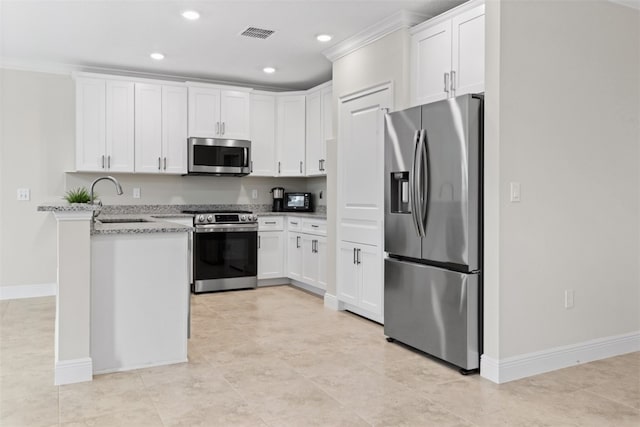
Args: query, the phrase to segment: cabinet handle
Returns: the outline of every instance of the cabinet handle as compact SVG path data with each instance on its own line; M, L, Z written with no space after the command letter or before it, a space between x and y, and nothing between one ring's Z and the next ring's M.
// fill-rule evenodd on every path
M290 224L293 225L298 225L298 222L295 222L291 221Z
M318 241L319 240L313 240L312 243L312 251L313 253L317 253L318 251L317 247Z
M300 172L301 174L303 173L302 166L303 168L303 163L304 162L300 161Z
M313 228L317 228L320 226L313 224L310 226Z
M165 172L167 168L167 159L168 158L164 157L164 168Z
M322 171L322 160L318 160L319 164L319 171Z
M275 225L276 223L276 221L265 221L265 224Z
M361 259L360 252L361 254L361 249L357 249L357 255L356 253L357 257L357 263L358 265L361 264Z
M111 167L111 160L110 162L111 157L109 154L107 157L107 169L110 169Z
M449 73L444 73L444 91L447 93L449 93Z
M262 248L261 247L261 236L258 236L258 249Z
M250 173L253 173L253 161L251 161L250 164Z
M353 264L356 264L357 263L356 252L356 248L353 248Z
M282 173L281 172L281 163L282 162L278 161L278 174Z
M325 160L323 159L320 160L321 164L321 171L325 171L325 166L324 168Z
M158 170L161 170L161 157L158 157Z
M218 136L220 133L220 122L216 122L216 130L215 132Z
M455 77L456 73L453 69L451 72L451 77L450 88L452 96L454 95L455 89Z
M300 248L300 236L296 236L296 248Z
M223 136L225 133L225 122L222 122L221 128L221 132Z
M102 154L101 167L102 168L104 169L105 167L105 156L103 155Z

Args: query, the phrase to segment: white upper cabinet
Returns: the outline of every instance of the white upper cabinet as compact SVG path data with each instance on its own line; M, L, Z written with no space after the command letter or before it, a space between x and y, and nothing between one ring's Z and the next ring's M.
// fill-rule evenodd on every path
M81 171L99 171L134 172L134 83L123 81L112 81L96 78L77 77L76 82L76 170Z
M187 131L187 88L178 86L167 86L152 84L135 83L135 171L149 173L166 173L181 174L186 173Z
M251 93L251 98L251 164L251 176L268 176L272 177L276 175L276 164L275 155L276 142L275 138L276 118L275 95Z
M277 97L277 125L276 129L277 161L277 165L276 176L305 176L305 170L305 95L283 95Z
M464 4L444 14L423 23L413 28L411 42L412 102L415 106L469 93L484 92L484 4L474 1Z
M306 97L306 176L313 176L326 175L326 140L333 138L332 119L332 87L324 85L324 87L310 90Z
M250 90L229 90L218 88L199 86L195 86L189 86L188 92L189 104L189 117L188 122L189 136L194 137L236 139L250 140Z

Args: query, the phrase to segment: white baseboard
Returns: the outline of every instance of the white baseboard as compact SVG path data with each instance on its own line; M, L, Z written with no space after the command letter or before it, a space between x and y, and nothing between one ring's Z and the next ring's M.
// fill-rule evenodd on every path
M291 281L287 278L275 278L273 279L259 279L257 282L257 287L279 286L284 285L288 285Z
M290 285L302 289L319 296L324 296L325 292L324 290L308 284L291 279L290 281Z
M55 362L55 374L54 385L60 385L91 381L93 378L93 372L92 359L88 357L87 358L83 358L59 361Z
M336 296L325 292L324 297L324 307L335 311L339 311L340 310L340 306L339 301Z
M122 372L140 369L152 368L153 367L164 366L182 363L188 363L188 357L174 360L165 361L147 364L136 364L128 366L124 366L116 368L110 368L100 369L96 370L93 374L98 375L118 372Z
M55 296L57 293L57 283L45 283L43 284L20 285L4 286L0 286L0 300L16 299L40 297L51 296Z
M481 356L480 376L496 383L503 383L560 369L628 353L640 351L640 332L630 333L587 341L582 343L564 346L498 360L485 355Z

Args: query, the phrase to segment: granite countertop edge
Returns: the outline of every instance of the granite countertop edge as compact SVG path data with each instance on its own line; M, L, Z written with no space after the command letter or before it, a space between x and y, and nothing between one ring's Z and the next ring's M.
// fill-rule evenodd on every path
M162 220L168 218L188 218L193 215L181 214L169 214L151 215L129 214L115 214L113 215L102 215L98 217L91 227L91 236L100 235L134 234L171 233L190 232L194 230L193 227ZM145 222L121 223L101 223L100 219L130 219L132 218L138 218L146 220Z

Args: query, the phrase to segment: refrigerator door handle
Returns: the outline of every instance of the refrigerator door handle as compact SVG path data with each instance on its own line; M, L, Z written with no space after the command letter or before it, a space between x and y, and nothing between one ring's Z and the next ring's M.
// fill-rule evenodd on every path
M419 139L420 131L416 129L414 136L414 154L410 173L409 186L410 199L411 213L413 221L418 237L422 237L420 233L419 221L418 221L417 188L416 174L417 170L416 166L418 157L417 155L419 146Z
M421 178L424 177L424 180L420 178L419 183L420 207L419 214L419 224L421 228L422 237L426 237L426 229L427 215L429 203L429 170L428 153L426 139L426 130L422 129L420 132L419 148L420 152L420 166Z
M414 180L415 182L414 187L415 197L414 195L415 216L415 221L417 225L418 232L418 236L422 238L426 236L425 229L425 215L426 207L425 203L427 199L423 185L425 172L423 168L426 162L425 139L426 131L421 129L418 134L418 140L414 159L415 169Z

